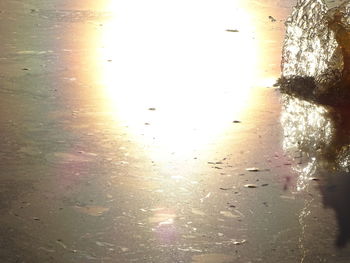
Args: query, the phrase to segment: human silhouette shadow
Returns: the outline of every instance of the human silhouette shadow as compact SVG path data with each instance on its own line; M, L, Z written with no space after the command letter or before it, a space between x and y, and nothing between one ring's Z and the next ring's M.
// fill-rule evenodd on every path
M340 248L346 246L350 239L350 172L338 172L330 174L324 177L324 181L320 181L320 190L323 199L323 203L325 207L333 209L335 213L338 226L338 234L336 242L336 246Z

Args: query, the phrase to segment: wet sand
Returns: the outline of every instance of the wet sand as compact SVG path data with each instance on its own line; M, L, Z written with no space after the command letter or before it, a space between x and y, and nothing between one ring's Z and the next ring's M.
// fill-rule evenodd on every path
M17 1L3 0L0 4L0 34L2 41L0 48L0 199L0 262L7 262L239 262L349 262L350 255L347 247L340 249L335 246L340 225L347 237L347 177L317 176L304 178L300 168L309 162L312 154L302 160L293 154L299 151L289 140L297 127L307 127L301 133L307 138L315 136L311 131L312 125L292 116L308 116L315 109L304 105L288 108L280 93L270 86L279 75L280 54L284 31L283 22L291 10L292 1L245 1L224 12L251 22L247 27L228 20L207 29L210 4L204 10L194 4L188 10L198 10L198 20L184 36L189 38L172 45L180 34L176 24L165 23L158 31L147 31L149 26L162 24L156 18L154 22L127 20L129 15L142 15L147 5L131 10L132 4L115 6L108 1L35 1ZM196 44L199 37L203 42L213 38L220 40L205 44L203 50ZM181 13L184 7L179 3L176 16L190 18L191 14ZM150 33L164 35L153 42ZM333 122L333 118L322 114L318 117ZM217 15L230 2L223 1ZM238 49L250 44L254 49ZM119 7L128 15L118 14ZM218 62L215 67L202 66ZM231 54L230 49L230 45L237 45ZM185 76L189 86L183 85ZM116 37L110 38L115 29ZM129 25L135 31L127 31ZM286 117L281 124L281 115Z

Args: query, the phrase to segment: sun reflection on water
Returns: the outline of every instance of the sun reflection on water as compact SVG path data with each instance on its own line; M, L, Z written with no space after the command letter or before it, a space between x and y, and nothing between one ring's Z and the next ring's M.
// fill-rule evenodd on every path
M247 103L250 90L256 75L257 51L249 15L237 1L224 0L220 1L162 1L158 0L144 1L110 1L109 11L116 15L103 26L102 48L100 56L103 60L98 73L100 81L110 102L109 106L117 122L129 127L131 133L143 143L155 145L162 151L169 151L184 154L190 154L196 149L203 149L231 124L232 120L237 119ZM238 30L238 32L226 32L227 29Z

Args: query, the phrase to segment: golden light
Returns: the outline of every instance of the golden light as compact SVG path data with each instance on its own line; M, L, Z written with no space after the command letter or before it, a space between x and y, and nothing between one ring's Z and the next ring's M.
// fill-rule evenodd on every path
M148 1L132 0L130 1L111 1L108 9L115 14L114 18L104 25L101 54L102 60L99 75L100 82L104 88L110 102L109 108L115 116L116 121L124 123L135 137L143 143L155 145L159 152L175 152L187 155L194 150L203 149L223 132L239 115L246 105L250 89L256 76L257 46L253 37L253 29L248 13L240 6L239 1L228 0L216 1L183 0L175 1L153 0ZM227 28L239 32L226 32Z

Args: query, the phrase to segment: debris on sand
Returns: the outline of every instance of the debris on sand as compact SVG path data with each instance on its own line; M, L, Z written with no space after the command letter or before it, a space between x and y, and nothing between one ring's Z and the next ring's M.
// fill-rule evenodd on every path
M229 190L233 188L225 188L221 187L218 189L222 190L226 191L224 190Z
M276 22L276 19L274 17L270 16L267 17L269 18L271 22Z
M239 216L234 214L230 211L220 211L220 214L226 217L231 218L238 218Z
M191 212L196 215L205 216L205 213L203 211L193 208L192 207Z
M97 241L95 242L96 244L97 245L101 247L114 247L114 244L113 244L106 242Z
M310 177L309 180L312 181L320 181L320 179L315 177Z
M272 22L276 22L277 21L273 16L269 16L270 21Z
M109 208L105 207L97 206L83 206L85 207L79 206L74 206L74 209L79 212L92 216L100 216L106 212L109 211Z
M53 253L56 251L53 249L49 249L44 247L40 247L37 249L42 250L46 252Z
M211 192L209 192L206 196L200 199L201 203L203 203L205 199L209 198L211 196Z
M208 162L208 164L224 164L220 161L216 162Z
M251 172L256 172L260 171L260 169L256 167L249 167L251 168L247 168L244 170Z
M56 242L58 244L64 248L64 249L68 249L67 248L66 244L63 243L61 239L57 239Z
M244 187L247 188L257 188L258 186L254 184L245 184Z
M247 242L245 239L243 239L239 241L233 239L232 242L234 245L241 245Z

